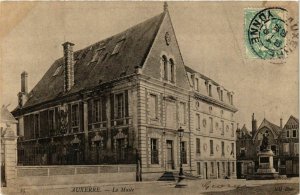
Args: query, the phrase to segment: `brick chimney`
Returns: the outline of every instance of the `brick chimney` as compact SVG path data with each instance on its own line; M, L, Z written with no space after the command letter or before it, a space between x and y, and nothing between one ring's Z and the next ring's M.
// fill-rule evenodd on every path
M282 129L283 128L282 119L281 117L280 119L280 128Z
M28 98L28 80L27 82L28 73L25 71L24 70L21 74L21 90L18 94L18 101L19 107L23 107L26 102Z
M70 90L74 84L74 59L73 48L74 44L70 42L66 42L62 44L64 52L64 92L66 92Z
M252 136L254 136L254 135L257 130L257 122L255 118L254 119L254 114L253 112L252 119Z

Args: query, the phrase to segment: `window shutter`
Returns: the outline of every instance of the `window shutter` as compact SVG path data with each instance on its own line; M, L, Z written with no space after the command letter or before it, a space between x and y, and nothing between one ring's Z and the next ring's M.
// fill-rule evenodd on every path
M25 139L29 139L30 137L30 129L31 131L30 126L30 120L29 116L24 116L24 135Z
M129 113L128 108L129 110L128 105L128 90L125 90L125 117L128 117L129 115Z
M40 115L40 131L41 135L39 136L43 137L47 137L48 135L49 130L48 125L48 110L45 110L41 112Z
M84 131L84 113L83 106L83 102L79 102L79 131L82 132Z
M72 130L72 115L71 104L68 104L68 111L67 109L68 116L67 114L68 119L68 123L67 127L68 125L67 132L64 133L72 132L71 128Z
M30 125L30 132L29 136L30 134L30 139L33 139L34 137L35 132L34 131L34 116L32 113L29 117Z
M101 100L102 107L101 105L102 113L102 121L106 121L106 98L104 95Z
M55 120L54 124L55 122L54 126L54 130L55 132L50 133L54 135L59 133L57 132L60 132L60 127L61 129L60 122L60 115L58 107L55 107L55 113L54 122Z
M111 118L113 121L114 117L114 94L110 94L110 99L111 113Z
M91 124L92 123L93 115L93 100L89 99L91 100L88 100L88 123Z

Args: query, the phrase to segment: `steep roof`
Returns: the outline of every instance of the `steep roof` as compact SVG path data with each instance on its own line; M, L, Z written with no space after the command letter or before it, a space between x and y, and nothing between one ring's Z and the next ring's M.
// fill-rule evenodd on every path
M78 92L85 89L89 89L95 87L101 83L109 82L119 78L133 74L137 66L143 66L144 61L147 56L155 38L165 15L165 12L164 12L130 28L118 34L98 42L83 49L74 52L74 69L75 83L71 90L66 93L63 92L64 76L62 67L64 62L63 57L54 62L42 78L32 90L29 94L29 98L23 107L28 107L66 95ZM115 54L112 54L118 42L123 41L120 48L119 52ZM52 75L56 72L56 76Z
M284 127L285 129L287 125L296 125L294 124L299 125L299 119L298 119L292 115L291 115L285 125Z
M8 110L6 106L3 105L1 108L1 110L0 121L4 123L8 122L13 123L17 123L17 121L13 116Z
M258 129L258 130L264 127L264 126L268 128L274 132L277 136L281 133L282 129L278 126L272 123L265 119L264 119Z

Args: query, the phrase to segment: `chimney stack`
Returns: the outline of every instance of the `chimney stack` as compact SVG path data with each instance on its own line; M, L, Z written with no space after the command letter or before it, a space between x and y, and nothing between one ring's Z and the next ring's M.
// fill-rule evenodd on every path
M66 43L62 44L64 52L64 92L66 92L70 90L74 84L74 59L73 48L74 44L70 42L64 42Z
M257 130L257 122L254 117L254 113L253 112L252 119L252 136L254 136L254 135Z
M27 80L28 74L26 71L23 71L21 74L21 91L22 93L26 93L27 95L28 91L28 84Z
M22 108L26 102L28 98L28 80L27 82L28 73L25 71L24 70L21 74L21 90L18 94L18 103L20 108Z
M281 117L280 119L280 128L282 129L283 128L282 119Z

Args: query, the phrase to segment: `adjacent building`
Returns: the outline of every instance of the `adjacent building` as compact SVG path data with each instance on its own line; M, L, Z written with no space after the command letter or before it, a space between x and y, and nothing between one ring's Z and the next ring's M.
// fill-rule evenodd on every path
M136 157L141 160L143 177L149 179L156 179L166 171L178 171L181 160L184 170L202 178L213 178L236 177L235 124L234 115L237 110L233 102L233 92L226 89L221 85L188 67L184 64L168 10L167 4L164 4L164 12L113 36L77 51L73 51L74 44L69 42L63 44L64 53L62 58L56 60L35 87L29 93L27 83L28 74L24 71L21 75L21 91L19 95L19 106L12 112L19 122L18 128L19 142L18 155L20 165L34 165L53 164L57 165L72 164L113 164L136 163ZM177 132L180 127L184 129L184 134L181 143Z
M263 136L264 135L268 137L269 147L274 153L273 162L274 167L276 171L282 174L290 176L299 176L299 142L298 138L299 126L299 120L293 116L291 116L283 127L282 120L281 118L279 127L275 124L270 122L265 118L257 129L256 121L253 113L252 120L252 133L248 132L245 126L241 129L237 129L237 161L238 177L242 178L249 174L253 174L257 170L258 166L258 158L257 153L260 149L261 144Z

